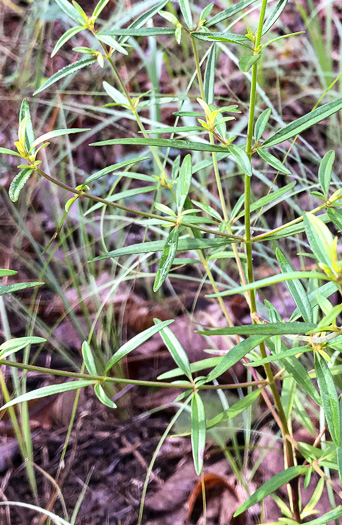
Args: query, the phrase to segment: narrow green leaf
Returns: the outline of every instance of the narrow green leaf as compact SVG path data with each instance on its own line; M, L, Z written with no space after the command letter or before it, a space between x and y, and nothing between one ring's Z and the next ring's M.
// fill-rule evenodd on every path
M210 14L215 4L213 3L215 2L211 2L204 8L200 16L200 20L202 20L206 21L207 18Z
M98 36L119 36L128 37L124 40L126 40L130 37L142 37L146 36L149 37L153 37L161 35L169 35L174 34L174 28L156 27L147 27L145 28L132 28L122 29L120 28L116 29L112 29L108 31L102 33L98 33Z
M193 203L194 204L207 213L212 216L216 219L220 221L222 221L222 218L218 212L210 206L194 200Z
M251 68L261 57L261 53L257 53L259 54L247 54L242 56L239 61L239 68L242 72L247 73Z
M211 42L215 41L216 42L224 42L236 44L251 49L250 40L245 37L245 36L233 33L223 32L215 32L211 33L195 31L190 34L194 37L198 39Z
M203 466L203 460L206 441L206 425L205 410L203 402L198 392L194 392L193 396L191 400L191 437L193 457L194 465L197 476L202 472Z
M268 108L262 112L259 116L256 122L255 127L254 136L255 134L255 139L258 143L261 138L263 134L270 117L272 112L272 108Z
M260 359L256 360L249 363L246 363L246 366L252 367L256 367L264 365L264 364L276 361L281 361L290 357L296 356L297 354L302 353L309 350L309 348L308 348L304 346L300 347L296 347L291 349L287 349L289 350L285 352L280 352L267 357L268 358Z
M313 322L312 308L311 308L307 293L302 284L300 280L295 279L287 282L287 286L293 299L301 314L304 320L305 321L311 323ZM276 255L282 274L290 273L293 269L280 249L276 247Z
M268 164L274 168L282 173L289 175L291 174L290 170L286 168L282 162L274 156L270 154L270 153L259 148L257 150L257 154Z
M37 399L64 392L82 388L93 385L97 382L89 380L78 380L64 383L46 386L26 393L21 395L7 403L0 409L3 410L22 402L26 402L35 399Z
M232 145L229 146L229 151L231 152L240 168L241 168L243 172L250 176L252 175L252 169L251 162L245 150L238 146Z
M318 176L320 184L324 194L328 195L330 184L332 172L333 165L335 160L335 151L329 150L324 156L320 164L319 169Z
M0 148L0 154L10 155L18 157L21 157L21 155L15 151L13 151L9 149L1 147Z
M182 126L166 127L165 125L165 127L148 130L144 130L146 131L144 132L157 134L172 133L182 133L196 131L205 131L203 127L201 126Z
M195 373L215 366L221 362L222 357L215 357L213 358L209 358L201 360L196 362L190 363L190 369L191 373ZM162 374L157 377L158 380L164 380L180 376L184 374L184 373L180 367L170 370Z
M207 104L214 104L214 93L215 77L216 67L217 51L217 47L215 43L211 46L206 64L206 68L204 78L204 87L205 97Z
M85 365L87 370L90 375L98 375L94 358L91 348L88 342L84 341L82 345L82 354Z
M69 40L74 36L84 29L84 27L82 26L75 26L77 27L72 27L63 34L58 41L55 46L51 55L51 57L54 57L61 47Z
M341 98L324 105L290 123L270 137L263 143L262 147L267 148L285 141L301 133L305 130L342 109L342 100Z
M168 327L164 327L166 328L161 329L159 333L162 338L165 345L166 346L175 362L185 376L186 375L192 381L192 375L189 360L187 355L176 336L173 333ZM156 326L160 325L161 321L154 319Z
M210 429L217 426L224 421L230 420L235 417L241 413L254 403L258 398L262 391L260 387L259 389L253 391L235 403L226 410L211 419L207 420L206 424L206 428Z
M27 181L33 173L34 170L32 168L28 168L23 170L18 173L11 183L9 190L9 196L12 201L15 202L18 200L20 193L24 186Z
M282 35L278 37L272 39L266 42L262 47L262 49L266 48L266 47L275 43L286 38L288 38L300 35L306 33L303 31L299 31L301 32L298 32Z
M291 280L296 279L313 279L330 280L330 278L325 274L313 271L296 271L273 276L242 286L216 294L207 295L207 297L213 297L226 296L233 295L239 293L243 293L246 291L259 289L268 286L282 282Z
M325 416L332 439L337 447L341 447L340 424L340 417L338 396L331 372L324 358L317 352L315 352L315 369L319 388L321 395L323 406Z
M84 21L76 9L66 0L56 0L56 2L63 11L73 20L78 23L84 23Z
M243 358L246 354L252 350L262 342L269 337L268 336L262 335L254 335L244 340L235 346L225 355L221 361L210 373L207 378L207 382L210 382L219 377Z
M332 208L329 207L327 211L328 216L329 218L338 229L341 233L342 231L342 214L339 210Z
M96 20L99 16L110 0L99 0L99 1L94 10L93 13L92 17Z
M46 283L40 282L29 282L25 283L19 283L7 285L0 285L0 296L1 296L8 293L12 293L29 288L43 285Z
M137 335L120 347L110 359L107 364L105 368L105 373L107 373L115 364L121 360L132 351L142 344L165 327L171 324L174 320L168 320L156 325L151 327Z
M235 258L235 253L232 251L217 251L219 252L215 252L207 258L208 262L209 260L224 259L231 259ZM240 253L239 255L240 259L245 260L247 260L247 258L246 254L242 254Z
M121 45L111 36L103 34L97 34L96 36L99 41L104 43L106 44L115 50L123 54L124 55L128 55L128 53L125 48Z
M288 2L288 0L279 0L277 4L268 17L265 22L263 26L262 35L265 35L272 27L279 18L280 17Z
M163 250L166 241L152 241L150 242L140 243L120 248L94 258L92 261L102 260L113 257L117 257L127 255L157 252ZM178 243L177 251L181 252L182 251L201 250L211 248L217 248L225 246L230 242L226 240L216 239L195 239L188 237L189 238L180 239Z
M254 505L263 500L269 495L274 492L286 483L299 476L306 473L308 467L299 465L297 466L290 467L271 478L258 489L256 491L253 495L244 502L234 514L234 517L238 516Z
M242 11L242 10L250 5L256 1L257 0L244 0L240 2L219 13L213 17L213 18L206 22L206 27L209 27L213 25L216 25L236 14Z
M188 27L188 29L192 29L193 25L190 4L189 0L179 0L179 5L184 19Z
M342 516L342 505L338 506L334 509L325 514L320 517L306 523L306 525L326 525L331 522L331 521L336 520Z
M310 330L316 329L318 324L306 322L281 322L277 323L273 323L250 325L246 325L231 327L226 327L215 329L202 331L198 331L199 334L204 335L261 335L267 336L278 335L299 335L304 334Z
M304 213L304 224L306 233L312 250L318 261L327 264L333 271L332 261L330 256L331 252L331 248L333 243L333 238L331 233L327 226L320 219L320 218L311 213Z
M296 183L295 181L283 187L271 193L270 193L251 204L250 211L253 212L271 203L275 205L284 200L279 198L282 197L295 187ZM246 215L244 210L235 217L238 219ZM242 206L244 199L244 195L242 195L241 204ZM237 211L234 210L234 218L236 215ZM233 211L232 214L233 217Z
M85 179L84 184L89 184L108 174L113 172L124 167L130 166L148 159L150 157L146 156L142 156L137 158L128 160L127 161L123 161L119 163L111 165L99 171L94 173Z
M34 133L31 115L28 102L27 99L23 99L20 110L19 119L20 122L24 119L26 118L25 135L25 142L26 152L30 151L32 144L33 143L35 138Z
M24 348L29 345L34 344L45 343L46 339L39 337L31 336L23 337L9 340L0 345L0 359L4 359L10 355Z
M136 196L153 191L157 189L157 185L150 185L148 186L138 187L123 191L107 197L107 202L115 202L119 201L123 199L129 199ZM86 211L85 215L88 215L101 208L106 205L100 202L94 205Z
M177 204L178 214L180 214L183 208L186 199L189 193L191 185L192 175L192 159L189 153L184 159L180 169L180 173L177 180L176 195L176 200Z
M318 328L317 326L317 331L320 331L325 328L336 322L337 317L339 316L342 310L342 304L338 305L335 305L322 319L319 323Z
M154 283L153 287L153 291L157 292L162 285L166 278L168 274L172 264L174 260L177 249L179 234L179 227L175 226L170 232L163 249Z
M34 96L40 93L49 87L63 78L72 74L83 68L87 67L97 61L97 57L93 57L89 58L86 58L71 64L67 66L60 70L45 82L34 92Z
M146 24L149 20L153 18L153 16L162 10L168 2L170 0L164 0L151 8L147 11L141 15L135 20L132 23L126 30L130 32L134 29L140 28ZM120 44L126 42L128 38L127 36L122 36L119 40ZM172 29L168 34L172 34L174 30ZM154 29L152 28L143 28L146 29ZM168 28L162 28L164 29L171 30Z
M12 270L4 269L0 269L0 277L12 276L17 274L19 272Z
M94 387L94 391L96 395L101 402L102 403L110 408L116 408L117 406L107 395L104 390L101 384L97 383Z
M197 151L220 152L225 152L225 147L202 143L203 142L192 142L183 140L165 139L125 138L120 139L114 139L93 143L89 145L94 146L102 146L119 144L126 145L132 145L151 146L190 150Z
M90 128L71 128L69 129L65 129L55 130L42 135L38 138L32 143L31 148L33 148L39 144L40 144L49 140L56 137L67 135L75 133L85 132L90 130Z

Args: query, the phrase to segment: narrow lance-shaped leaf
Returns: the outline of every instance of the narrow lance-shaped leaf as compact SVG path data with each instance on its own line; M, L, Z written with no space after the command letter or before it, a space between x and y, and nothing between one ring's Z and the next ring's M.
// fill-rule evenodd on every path
M246 325L231 327L226 327L215 329L201 331L197 332L203 335L259 335L269 336L276 335L301 335L318 327L315 323L303 322L280 322L278 323L270 323L251 325Z
M156 325L151 327L137 335L127 342L117 350L115 354L111 357L107 364L105 368L105 373L107 373L114 365L125 357L129 353L135 349L161 330L173 322L173 320L168 320Z
M338 229L341 233L342 231L342 213L336 209L332 208L328 208L327 213L327 214L329 218Z
M327 226L320 219L320 218L311 213L304 213L304 220L305 230L312 250L318 261L326 264L333 270L331 258L329 256L333 242L333 238Z
M178 214L180 214L183 208L186 199L189 193L191 185L192 173L192 159L189 153L184 159L180 169L180 173L177 181L176 196L177 206L178 210Z
M306 523L306 525L326 525L336 520L342 516L342 507L340 504L339 506L325 514L321 516L320 517Z
M104 81L103 86L105 90L110 97L114 102L123 106L128 106L129 102L124 94L123 94L114 87L109 84L108 82Z
M94 390L95 394L102 403L110 408L116 408L117 406L107 395L104 390L100 383L96 384L95 383Z
M26 118L25 137L25 142L26 152L30 151L32 144L33 143L35 138L34 133L31 115L28 102L27 99L23 99L20 110L19 120L20 122L24 119Z
M333 165L335 160L335 151L329 150L324 156L320 164L319 169L318 176L320 184L324 194L327 195L329 191Z
M213 32L211 33L194 31L190 34L194 37L201 40L212 42L214 41L231 43L235 44L251 49L250 40L245 37L245 36L233 33L223 32Z
M252 175L252 169L251 162L247 154L243 149L239 147L234 145L230 145L229 147L229 151L231 152L240 168L241 168L243 172L250 176Z
M197 475L201 475L200 474L203 468L203 459L205 447L206 439L206 427L205 410L203 402L198 392L194 392L191 402L191 435L193 458L195 470Z
M342 100L341 98L326 104L292 122L280 130L270 137L263 143L262 147L267 148L285 141L299 134L319 122L327 118L342 109Z
M83 132L89 131L91 129L89 128L69 128L71 129L67 129L55 130L44 134L35 140L32 145L31 148L33 148L39 144L40 144L53 138L66 135Z
M44 343L46 339L39 337L31 336L23 337L9 340L0 345L0 359L3 359L16 352L24 348L29 345L33 344L37 344Z
M82 345L82 354L85 365L87 370L90 375L97 375L97 371L93 354L90 346L88 342L84 341Z
M99 0L93 12L93 13L92 17L96 20L106 6L110 0Z
M127 31L131 31L136 28L140 28L144 25L156 14L162 10L168 2L170 0L163 0L163 1L156 5L151 8L147 11L141 15L135 20L132 23L127 29ZM120 44L126 41L127 41L127 37L123 37L119 39ZM171 29L171 34L173 33L174 29ZM169 30L168 28L163 28ZM146 28L149 29L153 29L151 28Z
M178 149L183 149L197 151L217 152L221 153L225 151L229 152L225 147L202 143L203 142L192 142L183 140L165 139L134 138L123 138L121 139L112 139L104 141L93 143L89 145L94 146L102 146L119 144L126 145L156 146L157 147L168 147Z
M179 0L179 5L184 19L189 29L192 29L192 16L191 11L190 4L189 0Z
M33 172L33 168L29 168L23 170L19 172L13 180L10 186L9 191L9 196L12 201L15 202L18 200L20 193L28 179L29 179Z
M262 335L254 335L244 340L235 346L223 357L221 361L210 373L207 379L207 383L212 381L220 376L229 369L242 359L246 354L252 350L262 342L269 337L268 336Z
M297 466L290 467L271 478L258 489L257 489L253 495L244 502L234 514L234 517L238 516L254 505L263 500L282 486L300 475L305 474L308 467L299 465Z
M210 27L210 26L218 24L236 14L256 1L257 0L244 0L234 5L219 13L205 23L206 27Z
M56 0L56 2L59 6L70 18L78 23L84 23L84 21L75 7L74 7L66 0Z
M245 285L229 290L215 294L210 294L206 297L213 297L226 296L233 295L239 293L243 293L246 291L254 290L258 289L275 284L295 279L306 279L310 278L312 279L331 280L325 274L313 271L304 271L302 272L296 271L273 276Z
M153 288L154 293L159 290L166 278L168 274L175 257L177 249L179 234L179 226L175 226L170 232L168 237L165 243L163 251L160 260Z
M313 322L312 310L310 304L307 293L304 288L304 287L300 281L295 279L287 282L287 286L289 290L291 295L302 315L304 321L309 322ZM291 266L284 255L278 247L276 250L276 256L281 269L282 273L288 273L292 271L292 267Z
M168 327L164 327L159 333L162 338L165 345L169 351L172 357L177 365L187 377L191 380L192 376L189 360L187 355L185 351L180 343L172 331ZM154 319L156 326L160 325L161 321Z
M242 72L247 73L256 62L261 58L261 54L259 53L257 54L247 54L242 56L239 61L239 68Z
M19 283L7 285L0 285L0 296L1 296L8 293L12 293L29 288L43 285L46 283L40 282L29 282L25 283Z
M296 183L295 181L283 187L270 193L259 199L251 204L250 209L251 212L255 211L270 204L275 205L280 202L281 202L280 197L287 198L283 196L295 187ZM244 210L238 214L236 218L238 219L246 215ZM235 217L237 212L235 210L234 217ZM241 195L244 199L244 194ZM243 203L243 199L241 199L242 204ZM233 217L233 211L232 214Z
M258 142L261 138L263 134L270 117L272 112L272 108L268 108L262 112L259 116L255 124L255 132L254 130L255 140Z
M94 173L85 179L84 184L88 184L108 174L118 170L122 168L130 166L148 159L150 157L146 156L142 156L140 157L136 157L138 158L128 160L108 166L99 171Z
M119 42L121 43L127 41L129 37L153 37L161 35L169 35L174 34L174 28L159 27L155 27L135 28L130 28L125 29L119 28L114 28L97 34L97 36L103 37L110 36L120 36Z
M21 395L7 403L0 409L3 410L22 402L27 402L34 399L37 399L64 392L74 390L95 384L95 381L87 380L79 380L77 381L73 381L60 384L51 385L34 390Z
M324 412L330 433L333 441L337 447L341 447L340 424L340 417L338 396L331 372L324 358L317 352L315 352L315 367L318 384L322 400Z
M34 92L34 96L40 93L55 83L64 78L72 74L77 72L77 71L90 65L97 61L97 57L92 57L90 58L86 58L71 64L67 66L60 70L45 82Z
M262 149L258 148L257 151L258 155L268 164L274 168L282 173L289 175L291 174L290 170L286 168L282 162L274 156L269 153L269 152L265 151Z
M248 394L228 408L228 409L222 412L213 418L208 420L206 423L206 428L210 429L217 426L221 423L225 421L229 420L235 417L241 413L253 404L258 398L262 391L260 387L259 389L255 390Z
M288 0L279 0L277 4L265 22L263 26L262 33L262 35L265 35L272 27L278 19L282 13L286 6L288 2Z
M11 149L0 147L0 154L10 155L18 157L22 157L21 156L18 152L10 150Z
M0 277L3 277L12 276L17 274L17 271L6 269L0 269Z
M264 363L268 363L276 361L281 361L288 358L288 357L292 357L309 350L309 348L308 348L304 346L300 347L296 347L291 349L287 349L289 350L285 352L280 352L267 357L263 359L259 359L246 364L246 366L251 367L256 367L266 364Z
M125 55L129 54L128 53L125 48L121 45L111 36L103 34L97 34L97 39L101 42L105 43L106 44L117 51Z
M217 47L215 43L211 46L209 53L207 61L205 73L204 78L204 87L205 97L207 104L214 104L214 93L215 77L216 67Z
M84 29L84 27L82 26L75 26L77 27L72 27L67 30L60 38L56 44L52 52L51 57L54 57L61 47L69 40L74 36Z
M154 253L163 250L165 243L164 241L152 241L150 242L141 243L128 246L122 247L94 258L92 261L102 260L126 255L149 253ZM213 239L194 239L189 237L189 238L180 239L177 247L177 251L201 250L211 248L219 248L225 246L229 243L229 240Z

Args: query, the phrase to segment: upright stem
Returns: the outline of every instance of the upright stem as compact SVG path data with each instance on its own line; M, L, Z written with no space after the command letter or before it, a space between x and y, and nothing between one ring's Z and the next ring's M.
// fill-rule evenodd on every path
M281 399L276 386L270 364L265 364L264 369L273 395L274 401L279 417L286 456L287 467L295 466L295 453L291 443L288 438L290 434L285 413L282 404ZM252 283L254 279L252 251L251 229L250 218L251 192L251 177L245 174L245 236L248 282ZM252 71L248 125L246 153L251 159L252 153L252 147L257 83L258 63L254 63ZM299 492L298 481L293 480L290 484L292 496L293 512L293 520L301 524L299 502ZM260 45L263 25L267 3L267 0L263 0L260 15L258 28L255 41L255 49L257 53ZM252 321L255 325L257 318L256 297L255 290L250 290L250 308ZM266 349L263 342L260 346L260 351L262 358L267 357Z

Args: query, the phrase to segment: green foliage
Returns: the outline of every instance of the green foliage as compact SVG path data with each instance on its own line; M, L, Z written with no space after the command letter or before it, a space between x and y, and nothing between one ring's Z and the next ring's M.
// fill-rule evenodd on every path
M341 187L334 173L335 149L326 152L319 165L309 137L297 148L297 136L328 118L336 118L342 107L342 99L333 98L332 87L339 77L327 88L312 110L284 125L275 105L268 104L267 68L263 70L264 58L279 41L302 33L278 34L277 26L288 1L280 0L271 6L261 1L259 23L253 19L245 34L236 33L234 16L243 17L256 0L243 0L219 12L216 2L199 6L188 0L179 0L174 7L165 0L139 10L138 18L100 20L109 10L109 0L100 0L90 15L76 1L55 0L71 25L53 46L52 58L74 36L86 45L73 51L90 56L76 61L72 54L67 65L45 80L37 74L34 97L65 78L70 79L96 62L103 70L101 100L92 106L81 105L62 125L64 129L48 130L35 139L34 127L28 101L24 98L19 113L18 139L13 150L0 146L1 155L21 158L9 190L9 198L15 203L31 175L38 186L43 177L67 193L58 230L42 254L36 244L35 251L42 257L68 221L70 208L77 201L82 254L67 261L77 261L72 282L80 300L90 332L83 335L81 372L46 370L50 373L73 379L28 391L13 373L14 399L5 391L3 409L9 409L14 427L17 421L12 406L22 402L24 418L30 400L91 386L99 401L108 408L116 408L109 384L134 384L147 387L168 387L179 391L175 400L184 409L191 400L191 438L193 461L197 476L203 471L207 430L214 432L238 415L244 414L246 456L242 462L237 440L232 439L232 454L225 445L231 434L227 434L220 444L237 478L247 486L245 468L252 424L251 409L263 395L272 406L284 443L284 469L257 488L235 513L236 517L272 494L283 515L279 523L301 523L314 514L323 490L333 484L331 471L337 471L342 480L342 406L340 387L342 336L340 299L328 299L341 290L342 274L339 239L331 232L342 231ZM84 274L102 270L104 264L113 268L110 292L132 279L143 281L147 295L173 293L173 280L196 282L222 311L225 324L201 319L193 329L210 342L207 352L215 352L215 337L225 336L227 352L191 364L187 349L169 326L174 320L154 320L154 324L119 346L119 336L93 334L102 312L102 298L94 324L83 298ZM44 161L52 164L48 171L42 169L41 151L53 139L91 130L71 127L80 113L101 112L101 125L93 129L96 141L89 146L101 147L108 158L117 146L130 155L85 176L74 187L67 184L69 173L63 168L63 179L53 173L66 155L64 150L53 160L48 148ZM153 380L123 378L123 359L159 333L176 366ZM29 362L29 345L44 343L47 339L31 335L5 341L0 347L0 364L32 371L39 370ZM249 102L240 103L237 92L217 97L216 84L219 74L223 86L231 82L217 65L221 53L235 57L249 92ZM234 324L223 298L242 294L246 299L251 319ZM167 95L160 88L162 59L172 82L180 75L177 67L189 77L186 89L171 89ZM302 508L298 479L302 475L307 487L315 470L322 476L306 507ZM204 389L217 390L222 407L215 417L206 416ZM238 362L243 362L249 380L240 384L219 385ZM133 63L139 55L147 72L152 90L140 93ZM294 444L293 421L305 426L315 438L315 445ZM317 439L316 429L306 405L319 412L330 433ZM44 284L39 282L0 285L0 296ZM143 232L138 243L129 243L121 230L134 223ZM309 522L320 525L342 516L340 506ZM229 406L223 390L237 387L241 399ZM274 493L289 482L289 502L284 502ZM98 137L103 125L117 125L120 132ZM291 302L276 310L274 296L282 299L287 289ZM100 236L90 240L89 233L100 216ZM22 349L24 356L22 364L6 359ZM272 270L253 278L258 264ZM269 149L292 140L288 148L269 153ZM116 234L114 241L105 228L107 218ZM310 21L302 5L296 6L307 25ZM307 194L308 211L303 213L300 199ZM50 274L49 285L58 289L58 278ZM13 277L14 271L0 269L0 277ZM20 448L24 457L30 458L29 446ZM308 463L298 465L299 450ZM162 124L169 109L173 121ZM99 68L89 71L95 82ZM300 246L299 263L293 246ZM81 176L81 169L72 169L72 175ZM319 198L321 205L313 207L312 200ZM102 342L111 350L104 356ZM129 67L127 84L123 64ZM321 101L329 93L330 101L321 105ZM305 262L308 257L315 267L311 269ZM65 299L70 316L77 319ZM142 44L148 38L148 53ZM121 131L130 125L126 137ZM20 426L15 431L20 442ZM270 301L263 297L272 291ZM263 37L272 30L270 40ZM132 84L138 94L131 95ZM318 62L324 66L322 53ZM152 196L147 206L145 196ZM143 148L139 157L134 151Z

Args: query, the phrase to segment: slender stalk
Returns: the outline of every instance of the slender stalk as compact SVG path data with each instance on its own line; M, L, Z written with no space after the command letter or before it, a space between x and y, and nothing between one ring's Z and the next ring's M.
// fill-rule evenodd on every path
M149 213L129 208L88 193L87 192L78 190L52 177L38 168L34 168L41 176L60 187L74 194L111 207L146 218L161 219L164 221L175 224L179 223L178 219L170 217L162 217L159 215ZM208 228L187 223L182 221L182 226L212 234L234 239L236 242L240 242L245 239L241 236L235 235L217 231Z
M295 453L291 443L286 437L290 434L285 413L282 404L281 399L276 386L270 364L265 364L264 369L271 389L275 404L279 417L280 426L284 441L287 468L295 465ZM245 174L245 238L247 262L247 267L248 283L254 282L253 261L252 252L251 227L250 215L251 197L251 177ZM252 71L248 124L246 153L251 159L252 153L252 147L254 123L257 85L258 63L254 63ZM294 480L290 484L292 496L293 512L293 520L301 524L299 502L299 492L298 481ZM255 49L257 53L260 45L264 20L267 4L267 0L263 0L262 3L258 27L255 40ZM253 323L257 323L256 295L255 290L250 290L250 310ZM260 352L263 359L267 356L265 345L263 342L260 346Z
M107 383L127 384L139 386L181 389L192 389L192 385L186 382L177 384L170 382L137 380L97 375L92 375L84 373L72 372L42 367L6 360L0 360L0 365L4 365L34 372L77 379L86 379L90 381ZM209 385L195 386L199 390L217 390L222 389L231 390L239 388L244 388L250 386L258 386L265 387L269 384L267 380L261 380L259 381L245 382L233 384L213 385Z

